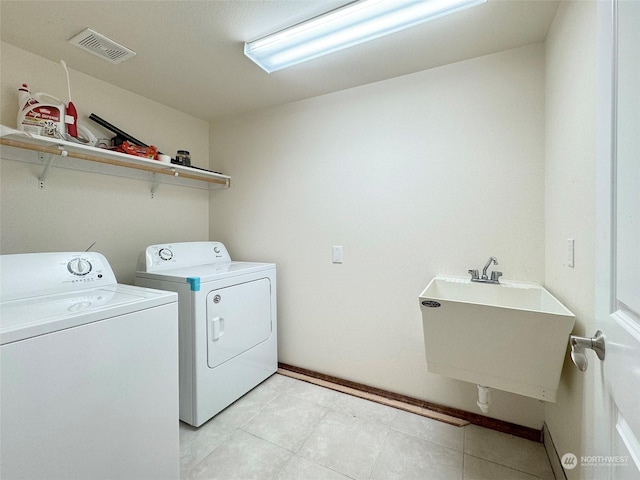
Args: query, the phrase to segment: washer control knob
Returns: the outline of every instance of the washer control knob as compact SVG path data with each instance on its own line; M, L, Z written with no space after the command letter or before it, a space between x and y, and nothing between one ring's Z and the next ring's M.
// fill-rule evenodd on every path
M214 252L218 254L219 252L220 254L220 248L217 246L214 247Z
M68 262L67 267L68 271L74 275L79 276L84 276L90 273L92 269L92 265L88 260L81 258L75 258Z
M159 252L159 256L162 260L167 261L171 260L173 257L173 253L170 249L166 248L162 248Z

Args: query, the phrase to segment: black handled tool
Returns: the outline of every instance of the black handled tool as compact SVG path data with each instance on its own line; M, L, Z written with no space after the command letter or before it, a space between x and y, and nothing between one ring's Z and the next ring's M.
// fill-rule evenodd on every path
M112 140L113 146L117 146L123 143L125 140L135 145L143 147L148 147L150 146L133 137L127 133L115 126L111 124L95 114L91 113L89 119L95 122L114 133L116 136Z

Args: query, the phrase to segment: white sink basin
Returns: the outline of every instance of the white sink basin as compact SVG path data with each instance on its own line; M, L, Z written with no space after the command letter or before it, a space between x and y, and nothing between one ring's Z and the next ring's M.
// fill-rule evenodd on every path
M542 286L533 283L502 281L498 285L471 282L468 277L446 276L439 275L432 280L420 296L428 371L434 373L555 403L557 388L569 337L575 322L575 316Z

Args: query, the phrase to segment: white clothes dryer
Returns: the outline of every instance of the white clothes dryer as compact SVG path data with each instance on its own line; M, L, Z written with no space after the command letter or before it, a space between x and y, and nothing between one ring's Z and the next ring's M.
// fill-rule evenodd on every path
M3 478L53 479L88 479L179 478L178 373L178 307L176 294L116 283L115 275L104 256L94 252L0 255L0 437L0 461Z
M221 242L184 242L149 246L139 257L135 283L141 286L177 292L179 297L180 419L197 428L277 371L276 264L232 261L226 247Z

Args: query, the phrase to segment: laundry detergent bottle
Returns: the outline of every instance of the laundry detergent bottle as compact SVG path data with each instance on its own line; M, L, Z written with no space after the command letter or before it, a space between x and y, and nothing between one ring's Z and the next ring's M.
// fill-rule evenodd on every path
M18 104L17 129L30 133L38 135L64 139L66 130L65 121L65 105L57 98L45 93L41 93L31 94L27 84L23 84L18 90Z

